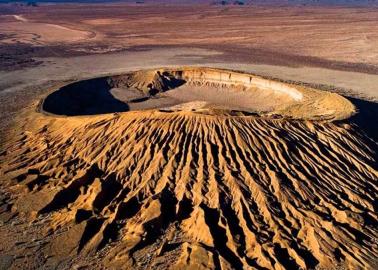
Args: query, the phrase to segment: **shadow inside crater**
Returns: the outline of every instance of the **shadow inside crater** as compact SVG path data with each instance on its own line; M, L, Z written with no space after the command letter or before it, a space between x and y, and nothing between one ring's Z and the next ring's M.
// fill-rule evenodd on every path
M363 133L373 140L378 144L378 103L372 101L368 101L356 98L346 97L357 107L357 113L347 120L357 125Z
M85 115L92 115L119 112L125 112L130 110L128 104L115 98L110 91L112 88L107 79L108 78L96 78L77 82L67 85L54 92L45 98L42 107L44 111L58 115L74 116Z
M139 89L139 87L131 87L138 89L140 97L130 99L129 94L133 91L129 89L132 84L127 80L130 80L129 74L119 76L95 78L72 83L62 87L45 98L42 105L43 111L57 115L72 116L91 115L130 111L129 104L146 102L159 93L174 89L186 83L186 81L175 77L167 72L160 73L158 70L154 79L151 83L140 83L146 89ZM111 90L115 88L121 89L117 96L113 95Z

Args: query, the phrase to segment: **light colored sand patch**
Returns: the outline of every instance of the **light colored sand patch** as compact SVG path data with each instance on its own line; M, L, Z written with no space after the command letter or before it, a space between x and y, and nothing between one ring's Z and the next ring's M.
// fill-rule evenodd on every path
M22 22L28 22L28 18L27 20L23 15L13 15L14 19L15 19Z
M209 107L209 103L205 101L189 101L191 102L187 102L172 106L164 108L162 108L162 109L178 111L190 111L194 110L199 111L197 110L205 109L208 105Z
M68 43L76 42L85 40L91 38L94 34L90 32L72 29L64 26L53 24L39 23L27 21L20 21L16 22L4 23L0 24L0 32L8 34L12 34L15 35L8 39L3 39L2 42L7 43L11 43L20 42L34 44L38 45L45 44Z
M83 20L82 22L86 24L99 26L106 25L114 25L123 23L125 21L122 19L116 19L102 18L104 19L99 19Z

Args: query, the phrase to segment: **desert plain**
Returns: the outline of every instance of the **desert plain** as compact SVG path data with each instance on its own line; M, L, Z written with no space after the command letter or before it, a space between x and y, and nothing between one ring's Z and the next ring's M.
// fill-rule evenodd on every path
M148 1L144 3L76 3L27 5L23 4L0 4L0 229L0 269L378 269L378 173L377 169L378 115L378 10L376 6L262 4L234 5L215 5L207 1L185 4Z

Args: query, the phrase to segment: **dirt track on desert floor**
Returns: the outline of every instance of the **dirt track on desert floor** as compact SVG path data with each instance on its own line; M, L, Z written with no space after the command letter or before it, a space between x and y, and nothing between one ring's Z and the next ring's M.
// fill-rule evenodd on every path
M44 45L62 43L70 43L81 42L95 37L96 35L92 32L73 29L60 25L51 23L35 22L30 21L25 17L21 15L13 15L14 21L12 19L8 22L0 24L0 32L5 36L9 35L9 38L5 38L0 41L3 43L7 43L11 44L17 41L25 44L38 45ZM10 17L6 15L4 16L7 20Z

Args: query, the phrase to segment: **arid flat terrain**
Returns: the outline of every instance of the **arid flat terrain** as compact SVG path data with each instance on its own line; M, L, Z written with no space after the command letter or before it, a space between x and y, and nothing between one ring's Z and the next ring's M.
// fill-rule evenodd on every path
M378 55L378 39L377 30L378 10L374 8L310 7L279 7L247 6L239 7L200 5L169 6L160 4L139 5L125 4L91 5L43 5L35 8L15 6L10 4L0 12L0 31L2 35L0 42L8 44L23 44L48 45L49 49L34 52L35 55L64 55L67 49L71 53L90 53L123 50L129 48L167 46L202 47L224 51L226 57L245 62L292 65L305 65L332 67L349 70L356 69L377 73Z
M378 269L378 255L378 143L378 9L374 7L263 5L166 4L159 2L143 4L40 4L35 7L18 4L0 4L0 200L0 269L356 269Z

